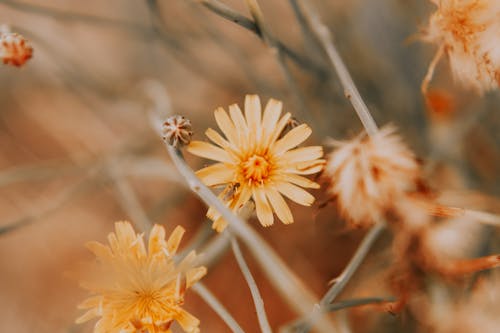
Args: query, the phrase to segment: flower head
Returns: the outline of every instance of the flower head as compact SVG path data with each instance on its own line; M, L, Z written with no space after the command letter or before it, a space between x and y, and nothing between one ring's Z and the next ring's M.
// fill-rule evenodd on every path
M82 286L92 292L93 296L81 303L78 308L89 309L84 315L77 319L78 324L100 316L93 332L100 333L145 332L152 333L170 332L169 327L175 319L186 332L198 332L199 320L182 308L185 290L201 278L207 272L204 267L191 267L196 256L193 251L177 266L173 258L185 230L179 226L174 230L169 239L165 241L165 229L157 224L151 229L147 250L142 236L135 233L129 222L116 222L115 232L108 235L109 246L96 242L88 242L87 247L97 256L97 262L88 281L83 282Z
M305 124L297 126L281 137L283 130L289 123L291 116L289 112L281 117L282 103L273 99L269 99L262 116L260 98L255 95L246 95L244 116L237 104L229 105L229 115L221 108L215 110L216 121L225 138L211 128L207 130L205 135L218 146L205 142L194 141L187 147L191 153L219 162L198 171L197 174L207 186L226 186L219 197L235 212L244 206L251 198L254 202L258 219L263 226L271 226L274 220L273 211L284 224L293 223L293 217L283 195L297 203L308 206L313 203L314 197L302 188L319 188L318 184L302 176L316 173L322 170L325 161L320 159L323 155L322 147L314 146L297 148L297 146L306 140L313 131ZM214 221L213 227L220 232L227 224L214 209L210 208L206 216Z
M364 133L350 141L332 143L338 148L329 155L325 169L325 175L331 184L328 190L337 199L341 213L351 224L363 226L369 225L383 217L386 210L391 207L391 202L406 191L411 189L418 177L419 167L413 154L401 141L400 137L395 134L395 127L387 126L379 130L373 137L367 137Z
M182 145L186 145L190 143L193 134L190 120L182 116L176 115L168 118L164 123L162 127L162 131L163 139L173 146L178 147Z
M12 65L17 67L21 66L25 63L31 58L33 53L33 49L27 40L22 36L16 33L2 31L0 34L0 58L4 64Z
M455 79L465 87L474 89L481 92L496 88L500 83L500 2L496 0L432 0L437 6L437 10L431 15L428 27L425 29L423 39L428 42L435 43L442 47L449 60L452 73Z

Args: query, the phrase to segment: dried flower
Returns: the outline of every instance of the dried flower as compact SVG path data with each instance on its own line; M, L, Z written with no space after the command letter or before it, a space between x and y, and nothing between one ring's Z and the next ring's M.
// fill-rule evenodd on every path
M481 93L496 88L500 83L500 2L496 0L432 0L437 6L437 11L431 15L428 27L424 31L423 40L439 45L438 57L431 67L435 66L442 52L447 55L454 78L465 87L474 89Z
M308 138L312 131L306 124L299 125L279 139L280 135L292 116L287 112L281 119L282 103L273 99L269 100L261 118L261 105L259 97L255 95L247 95L245 99L245 116L236 104L229 106L229 115L221 108L215 109L215 117L218 125L224 134L225 138L212 129L207 129L206 134L218 147L207 142L193 141L188 148L191 153L220 162L197 171L197 174L207 186L225 185L226 189L219 196L235 213L251 199L255 202L257 216L262 226L270 226L274 222L273 211L284 224L293 223L293 217L283 195L295 202L308 206L313 203L314 197L302 188L319 188L318 184L302 176L316 173L322 170L325 161L320 159L323 155L323 147L315 146L295 148ZM210 208L206 216L214 221L213 228L219 231L223 230L227 224L216 210Z
M108 235L109 246L96 242L90 242L86 245L97 257L94 273L81 285L92 292L93 296L81 303L78 308L89 309L84 315L77 319L78 324L96 317L101 317L94 329L95 333L122 332L147 332L151 333L170 332L169 327L175 319L186 332L198 332L199 320L180 307L183 303L185 290L207 273L204 267L191 267L197 255L193 251L177 266L173 259L184 232L183 228L179 226L175 229L167 241L165 241L165 229L161 226L155 225L150 232L148 248L146 249L142 236L135 233L129 222L116 222L115 232Z
M325 175L331 184L328 190L337 200L342 214L353 225L365 226L370 225L382 218L387 209L391 207L392 201L400 196L406 191L412 188L418 176L419 167L413 154L402 142L399 136L395 134L395 128L387 125L372 137L367 137L364 133L350 141L342 142L336 141L332 144L338 148L329 156L325 170Z
M16 33L6 32L0 32L0 57L4 64L12 65L17 67L21 66L27 62L31 58L33 53L33 49L28 41L22 36Z
M168 142L172 146L177 148L183 145L187 145L190 143L193 132L192 133L191 121L182 116L177 115L167 118L163 125L162 128L163 139Z

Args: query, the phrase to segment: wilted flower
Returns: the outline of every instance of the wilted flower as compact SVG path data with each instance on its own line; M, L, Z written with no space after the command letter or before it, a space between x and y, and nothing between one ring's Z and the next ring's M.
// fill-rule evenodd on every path
M332 144L337 147L328 158L325 170L325 176L331 184L328 190L337 200L342 215L353 225L366 226L381 219L394 200L413 187L418 177L419 167L413 154L395 133L395 127L387 126L371 137L362 134L350 141L342 142L336 141Z
M0 32L0 58L4 62L2 63L12 65L18 67L23 65L31 58L33 53L33 49L28 41L22 36L16 33L6 32Z
M235 213L252 198L255 203L257 216L263 226L273 225L273 211L284 224L293 223L293 217L283 195L295 202L308 206L313 203L314 197L300 187L319 188L318 184L302 176L316 173L322 170L324 164L322 147L315 146L295 148L308 138L312 131L306 124L299 125L280 138L291 117L289 112L281 117L282 103L273 99L269 100L261 117L261 100L255 95L247 95L245 99L245 117L237 104L229 106L229 115L220 107L215 112L216 121L226 138L212 129L207 129L206 134L217 146L206 142L194 141L187 148L193 154L220 162L197 171L197 174L207 186L226 185L225 189L219 196ZM206 216L214 221L213 228L219 231L223 230L227 224L216 210L210 208Z
M428 27L424 31L423 40L439 45L439 55L443 52L447 55L454 78L464 86L482 92L496 88L500 82L500 2L496 0L431 0L439 8L431 15Z
M167 241L165 241L165 229L157 224L151 229L147 250L142 236L135 233L129 222L116 222L115 232L108 235L109 246L96 242L88 242L87 247L97 256L97 261L88 281L83 282L82 286L92 292L93 296L81 303L78 308L89 309L84 315L77 319L78 324L100 316L93 332L98 333L147 332L151 333L170 332L169 327L175 319L186 332L198 332L199 320L182 308L185 290L207 273L204 267L192 267L196 256L193 251L177 265L173 259L184 232L183 228L179 226L175 229Z
M168 118L164 123L162 127L162 131L163 139L167 141L171 145L176 148L182 145L186 145L190 143L193 134L190 120L182 116L176 115Z

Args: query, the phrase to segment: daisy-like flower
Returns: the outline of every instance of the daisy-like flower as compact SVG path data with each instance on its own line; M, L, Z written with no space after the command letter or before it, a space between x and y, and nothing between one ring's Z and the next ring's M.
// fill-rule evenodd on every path
M430 80L434 68L442 54L447 55L452 73L455 79L465 87L474 89L481 93L496 88L500 83L500 2L496 0L430 0L437 5L437 11L430 16L429 24L424 31L423 40L439 45L439 51L430 67L427 80Z
M405 191L412 189L419 175L419 167L413 154L402 142L399 136L395 134L395 127L387 126L377 132L374 136L368 137L363 133L352 140L343 142L333 140L332 144L337 147L328 157L324 175L330 183L328 190L331 195L336 198L342 215L354 226L368 226L381 219L394 200L403 195Z
M207 273L205 267L192 267L196 255L193 251L178 265L173 259L185 229L179 226L174 230L169 239L165 241L165 229L157 224L151 229L147 250L142 235L137 235L129 222L116 222L115 232L108 235L109 246L96 242L88 242L87 247L97 256L97 262L88 280L82 283L82 287L89 290L94 295L80 304L79 308L88 310L84 315L77 319L76 323L83 323L95 317L100 317L94 329L94 333L111 333L140 332L157 333L170 332L169 328L175 319L187 333L199 332L199 320L182 308L185 291Z
M229 115L221 108L215 109L215 119L225 138L210 127L204 134L218 146L205 142L193 141L187 148L191 153L219 162L197 171L197 175L208 186L226 186L219 196L236 214L251 198L254 202L258 219L263 226L271 226L274 221L273 212L285 224L293 223L293 216L283 196L301 205L310 206L314 201L314 197L302 188L319 188L318 184L302 176L316 173L322 170L325 161L320 159L323 155L322 146L296 147L309 137L312 131L306 124L299 125L283 135L281 134L291 118L290 112L281 117L282 103L273 99L269 99L262 116L260 98L255 95L246 95L244 116L237 104L229 105ZM213 228L221 232L228 223L211 207L206 215L214 221Z

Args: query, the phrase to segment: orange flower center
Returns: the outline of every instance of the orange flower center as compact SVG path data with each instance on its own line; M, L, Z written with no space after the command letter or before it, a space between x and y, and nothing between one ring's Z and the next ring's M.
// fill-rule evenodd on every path
M242 173L245 179L246 180L253 183L260 183L264 181L269 175L271 170L271 164L265 157L258 155L254 154L242 163Z

